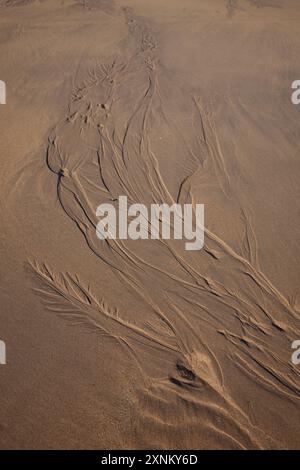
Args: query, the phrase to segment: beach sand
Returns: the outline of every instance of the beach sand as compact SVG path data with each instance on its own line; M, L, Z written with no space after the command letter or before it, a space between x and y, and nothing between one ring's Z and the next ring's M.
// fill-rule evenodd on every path
M300 365L292 364L292 342L300 338L300 209L300 166L299 161L300 107L291 104L292 82L300 78L300 6L298 0L94 0L36 1L0 0L0 79L6 83L6 105L0 105L1 205L1 284L0 339L6 343L6 365L0 365L0 449L294 449L300 447ZM115 202L123 194L132 203L205 204L205 245L200 251L187 251L183 240L98 240L96 232L98 204Z

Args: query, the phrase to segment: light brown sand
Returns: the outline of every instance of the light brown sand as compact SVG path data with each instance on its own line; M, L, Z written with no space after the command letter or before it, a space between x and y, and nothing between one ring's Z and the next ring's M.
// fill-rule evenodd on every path
M291 363L291 341L300 338L299 315L300 235L299 212L300 188L299 142L300 130L300 107L291 105L291 82L299 78L300 8L298 0L134 0L36 1L0 0L0 27L1 79L7 83L7 105L0 105L1 205L1 339L7 343L7 364L0 366L0 448L162 448L209 449L296 448L300 446L299 367ZM156 202L204 203L206 221L205 248L187 253L181 241L98 241L95 231L97 205L117 198L120 194L147 205Z

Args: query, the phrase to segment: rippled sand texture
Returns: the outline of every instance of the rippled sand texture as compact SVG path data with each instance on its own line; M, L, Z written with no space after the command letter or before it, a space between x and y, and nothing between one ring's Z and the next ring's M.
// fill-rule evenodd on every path
M34 236L22 252L23 275L35 293L32 299L36 313L43 316L43 329L51 316L51 328L71 328L81 340L79 355L92 364L97 352L86 353L85 344L90 339L104 348L92 373L100 377L107 368L112 380L97 382L97 393L89 389L85 377L77 376L72 386L79 391L78 401L69 404L73 413L65 415L61 430L75 422L80 427L78 416L81 402L93 402L93 410L80 418L87 430L79 446L84 447L258 449L299 447L300 368L291 362L291 343L300 337L299 312L299 157L299 112L290 101L292 80L297 79L296 57L300 11L295 1L220 1L156 2L116 2L86 1L62 6L51 1L40 4L34 2L20 7L29 16L32 9L37 27L51 14L50 32L62 9L64 22L73 24L71 34L64 39L75 44L64 85L64 105L38 134L41 148L25 160L9 174L19 193L10 197L10 211L36 211L25 228L27 237L36 230L44 236ZM103 202L117 205L120 195L127 195L129 203L205 204L205 247L200 251L186 251L182 240L99 240L96 236L96 207ZM107 432L95 442L89 435L89 416L106 401L109 405L92 428L107 427ZM36 442L35 407L23 410L26 430L29 415L33 446L44 445ZM93 22L92 51L81 47L89 26L88 18ZM28 191L44 201L39 207L24 205ZM59 349L62 356L74 339L67 333L65 342L61 334ZM53 378L58 390L62 380L55 373L55 362L61 358L50 359ZM76 447L78 431L63 441L67 447ZM49 223L39 216L43 205L50 204ZM50 447L60 447L59 432L44 444ZM45 78L49 96L59 84ZM46 408L55 402L54 389L50 387ZM125 380L118 393L109 397L111 388ZM97 21L109 22L109 28L97 31ZM57 254L49 249L48 238L54 237ZM102 52L101 33L111 45ZM54 235L36 226L55 226ZM38 373L39 381L51 380L41 369ZM14 447L14 439L4 438L4 446ZM83 17L85 22L82 28L72 23ZM19 446L27 447L29 442L18 437ZM80 61L76 55L76 40L80 45ZM81 379L85 384L84 395L80 393ZM16 2L2 2L4 6L15 6ZM39 59L34 69L39 78ZM38 98L32 110L39 111ZM52 52L48 60L56 62ZM64 237L57 236L64 229Z

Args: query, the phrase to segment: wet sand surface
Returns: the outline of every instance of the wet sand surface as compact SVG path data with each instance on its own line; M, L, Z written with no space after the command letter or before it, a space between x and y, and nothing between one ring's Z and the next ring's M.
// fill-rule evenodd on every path
M300 446L300 367L291 362L291 343L300 337L299 158L300 108L291 103L291 83L299 78L300 6L297 0L185 0L154 0L18 1L0 0L0 35L1 77L7 85L7 104L0 106L1 204L1 287L0 338L6 342L8 364L0 366L0 448L5 449L146 449L292 449ZM186 251L184 240L99 240L96 235L96 208L103 203L115 203L124 194L130 203L205 204L205 244L201 251Z

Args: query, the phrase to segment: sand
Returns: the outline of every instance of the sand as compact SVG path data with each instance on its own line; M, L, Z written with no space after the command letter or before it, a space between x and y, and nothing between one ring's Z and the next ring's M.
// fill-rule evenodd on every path
M0 105L1 205L1 308L0 339L6 342L6 365L0 365L0 449L294 449L300 447L300 366L291 362L293 340L300 339L299 156L300 108L291 103L291 83L299 78L300 8L298 0L114 0L52 0L36 1L0 0L0 77L7 85L6 105ZM99 240L95 233L97 205L115 201L122 194L133 203L205 204L205 245L201 251L186 251L183 240Z

